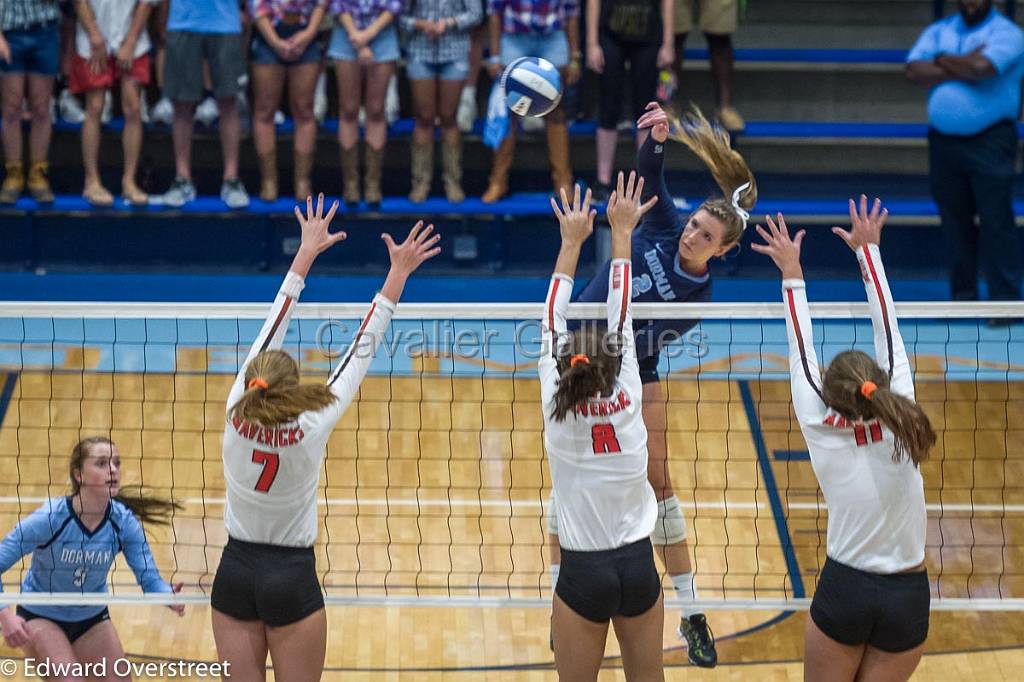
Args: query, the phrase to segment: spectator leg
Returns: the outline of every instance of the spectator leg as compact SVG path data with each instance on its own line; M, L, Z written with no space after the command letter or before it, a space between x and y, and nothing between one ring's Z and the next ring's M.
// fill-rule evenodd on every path
M223 178L225 181L237 179L239 175L239 149L241 133L241 124L237 97L234 95L217 100L219 116L219 133L222 151L224 166Z
M131 203L143 203L147 198L136 182L138 164L143 138L143 127L141 115L141 106L143 95L143 88L139 83L129 78L124 78L121 83L121 107L125 123L122 138L124 165L122 180L122 196Z
M19 162L23 159L23 148L21 118L24 101L24 93L26 81L25 74L15 73L0 75L0 88L2 88L2 138L5 159L6 163Z
M597 161L596 178L599 185L609 186L611 182L618 137L617 126L622 114L622 93L626 78L626 55L621 45L608 34L600 33L599 40L604 56L604 69L601 75L601 90L599 108L598 126L596 136L596 151ZM599 192L599 199L603 197L603 192ZM635 83L631 86L635 89Z
M1021 296L1021 253L1013 208L1013 188L1014 168L1017 146L1017 135L1013 125L1000 124L979 139L975 148L968 150L970 173L970 181L978 212L981 265L988 285L988 297L993 300L1019 300Z
M413 99L415 122L411 150L412 184L409 199L414 202L423 202L429 194L433 178L434 130L438 112L438 101L439 95L438 80L434 78L410 80Z
M731 35L726 35L705 34L710 54L710 63L715 87L717 107L721 109L732 106L732 87L734 68L734 56Z
M574 179L570 161L569 142L569 137L564 105L560 103L554 110L545 117L546 140L548 147L548 151L553 187L556 197L563 188L568 195L573 189ZM564 83L565 76L564 69L561 69Z
M366 116L366 131L365 135L366 145L366 166L364 182L364 190L367 203L371 205L379 204L382 198L381 181L382 159L387 138L387 123L384 112L386 95L389 81L395 70L395 62L373 63L368 68L365 104Z
M457 203L465 199L462 183L461 133L457 124L456 115L465 81L441 80L439 84L439 97L438 116L442 133L442 151L443 175L446 197L450 202Z
M253 80L253 94L252 127L255 150L257 155L261 176L260 199L266 202L276 201L278 197L278 177L276 147L276 131L274 117L282 95L286 71L286 67L275 64L254 64L252 68Z
M85 92L85 118L82 124L81 137L83 164L85 177L83 194L92 204L105 203L102 196L106 191L102 186L98 165L98 155L101 136L101 117L106 93L106 89L96 89Z
M177 177L191 180L191 153L193 130L193 120L197 102L173 101L173 110L172 132L175 161L175 171Z
M317 124L314 114L314 96L320 69L318 62L288 67L290 109L295 127L293 140L295 173L294 182L294 196L300 200L312 194L311 176L315 151L317 128Z
M360 191L358 152L357 144L359 137L358 113L361 102L362 69L357 62L335 60L334 65L339 93L346 93L345 97L339 97L339 139L343 177L343 194L345 203L351 205L359 201Z
M978 234L974 219L976 210L969 176L962 165L961 141L933 133L929 136L930 180L932 194L939 211L943 231L948 239L951 262L951 292L954 300L977 300Z
M29 141L29 158L31 163L46 162L52 133L52 123L50 115L50 108L55 77L36 74L30 74L28 78L29 92L29 105L31 117L31 129Z

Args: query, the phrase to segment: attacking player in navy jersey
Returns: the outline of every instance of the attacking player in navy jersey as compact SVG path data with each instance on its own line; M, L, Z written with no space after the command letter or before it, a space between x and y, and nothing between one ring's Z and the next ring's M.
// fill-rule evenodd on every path
M324 383L300 383L299 364L281 348L306 276L318 255L346 237L344 232L328 232L338 205L337 200L324 216L324 197L321 193L315 209L309 197L306 215L295 209L301 228L301 244L263 326L246 357L227 397L223 452L226 487L225 524L229 537L214 579L211 600L214 637L220 659L230 664L231 675L244 680L265 680L267 653L271 655L276 679L300 681L321 679L326 651L327 624L323 596L316 571L314 549L318 530L317 491L327 441L339 419L354 399L411 273L439 252L439 235L419 221L402 244L395 244L390 235L382 233L392 264L379 294L374 298L349 348Z
M925 565L927 518L923 480L919 467L937 440L929 418L916 402L912 371L899 328L879 249L880 235L887 215L877 198L869 213L866 196L861 196L859 210L850 199L851 230L832 229L856 253L870 306L876 358L854 349L837 354L821 378L799 256L804 230L791 239L782 213L774 221L766 215L768 230L756 226L766 243L752 245L753 250L771 257L781 272L787 327L793 405L816 476L828 506L827 558L819 577L806 626L804 677L805 681L908 680L920 661L929 627L930 587Z
M756 182L744 159L730 147L727 133L713 127L696 109L679 124L673 123L657 103L650 103L636 125L642 131L650 131L639 150L638 170L644 181L644 200L657 195L658 203L646 214L632 238L632 301L637 302L698 302L711 300L711 281L707 263L714 257L721 257L738 244L757 196ZM672 581L677 598L687 603L697 599L693 571L686 539L686 527L680 503L673 490L667 463L667 413L664 393L659 383L658 366L662 346L677 340L698 322L691 320L638 320L635 325L636 349L643 389L643 418L648 431L648 477L658 499L658 521L651 538ZM664 179L664 144L670 137L684 144L705 163L724 195L708 199L683 220ZM703 614L691 607L684 607L678 633L687 641L689 660L696 665L712 668L718 663L714 640ZM580 294L578 301L599 303L607 298L607 264ZM548 514L553 582L557 581L560 564L557 537L557 514Z
M168 593L181 591L182 583L171 586L160 575L139 520L148 523L167 524L172 510L182 508L175 503L121 489L121 457L113 441L100 436L85 439L74 447L70 460L71 495L50 499L22 521L0 542L0 575L29 553L33 559L21 585L21 593L107 593L107 576L118 553L123 553L144 592ZM7 646L23 648L27 656L73 672L75 664L104 664L111 675L114 661L126 656L106 605L33 605L14 608L0 606L0 626ZM180 617L184 612L184 605L170 606Z

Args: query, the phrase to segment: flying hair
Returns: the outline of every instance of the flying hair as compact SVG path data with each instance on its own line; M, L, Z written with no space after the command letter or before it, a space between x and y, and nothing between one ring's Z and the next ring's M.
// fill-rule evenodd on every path
M246 368L244 380L247 389L240 399L228 410L231 416L268 427L274 427L294 421L303 412L321 410L337 399L327 386L321 383L313 384L300 384L298 363L287 353L276 349L262 352L256 355Z

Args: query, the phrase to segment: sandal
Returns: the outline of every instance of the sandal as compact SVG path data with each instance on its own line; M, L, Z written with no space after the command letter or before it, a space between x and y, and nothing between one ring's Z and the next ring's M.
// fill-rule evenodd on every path
M149 195L136 186L123 186L122 191L122 198L125 204L129 206L146 206L149 202Z
M90 187L86 187L81 196L92 206L102 208L111 207L114 202L114 198L112 194L101 185L95 185Z

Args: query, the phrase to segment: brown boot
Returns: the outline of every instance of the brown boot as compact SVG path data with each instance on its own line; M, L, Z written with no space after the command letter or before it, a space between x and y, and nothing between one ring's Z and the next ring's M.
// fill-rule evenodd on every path
M313 193L311 179L311 175L314 163L314 153L304 153L296 151L294 154L294 195L297 201L302 202Z
M341 148L341 164L343 176L343 199L346 205L354 205L359 203L360 199L359 156L359 148L357 144L349 148Z
M49 165L47 161L38 161L30 164L27 184L27 188L32 197L39 203L52 203L55 197L48 181L48 173Z
M21 195L24 189L25 181L24 167L22 161L9 161L5 164L6 170L6 174L2 186L0 186L0 204L12 204L17 202Z
M551 166L551 174L555 195L559 196L560 189L565 189L567 196L572 197L574 180L569 157L569 138L567 123L548 120L546 124L546 134L549 158Z
M279 193L277 161L276 149L270 152L258 155L258 162L261 178L261 182L259 196L261 200L265 202L273 202L277 200Z
M429 195L432 183L434 166L434 140L420 143L414 141L411 146L411 164L412 186L408 198L411 202L418 203L425 201Z
M368 206L373 210L379 209L382 199L381 183L382 173L382 164L384 149L374 149L368 144L364 144L365 148L365 196Z
M461 185L462 177L461 144L461 138L456 134L453 139L443 141L442 153L443 178L446 197L449 202L456 203L464 201L465 195Z
M508 177L515 151L515 121L511 121L508 133L495 152L488 187L480 199L484 203L494 203L503 197L508 192Z

